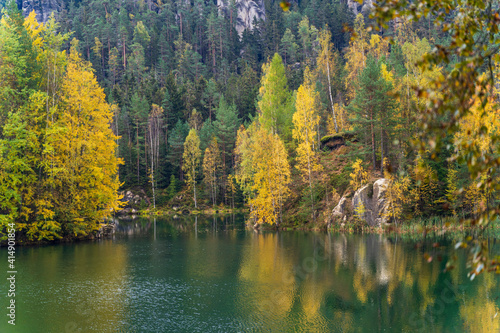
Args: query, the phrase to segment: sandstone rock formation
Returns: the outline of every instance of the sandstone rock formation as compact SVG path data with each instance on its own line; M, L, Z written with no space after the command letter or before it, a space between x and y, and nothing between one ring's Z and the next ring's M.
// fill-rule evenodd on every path
M40 22L47 22L52 12L59 12L62 8L63 0L25 0L21 1L17 1L19 7L21 7L24 16L28 16L30 12L34 10L37 15L37 20Z
M364 0L362 5L361 5L355 0L347 0L347 5L350 10L356 15L359 13L363 13L369 11L372 7L373 9L373 0Z
M235 0L235 4L237 12L236 19L236 29L240 37L242 36L244 30L247 29L252 30L254 26L253 27L254 20L265 20L265 9L263 0ZM220 10L228 10L229 1L225 0L217 0L217 5Z
M362 219L372 226L388 222L386 218L383 216L387 209L387 202L385 195L388 185L388 180L383 178L376 180L371 189L371 185L366 185L356 191L352 199L352 203L354 212L364 211L360 217Z
M346 215L346 211L347 199L344 195L339 201L339 202L332 212L332 217L337 218L342 218Z

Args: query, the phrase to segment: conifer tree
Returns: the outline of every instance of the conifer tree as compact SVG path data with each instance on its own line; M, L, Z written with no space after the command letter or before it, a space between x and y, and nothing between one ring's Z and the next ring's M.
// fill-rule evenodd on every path
M357 93L355 98L348 107L349 112L354 116L350 119L362 139L366 147L371 146L371 148L372 162L374 169L377 167L376 159L377 143L377 134L379 134L381 159L383 161L387 147L387 137L390 131L393 107L393 102L391 98L388 94L392 89L392 85L381 76L381 63L375 60L373 57L369 57L366 66L360 74ZM380 166L381 173L383 174L383 164L381 161ZM363 151L366 155L367 150ZM369 127L369 131L365 130Z
M280 44L280 52L283 56L284 64L286 65L295 63L296 59L297 52L298 46L296 43L296 40L294 35L288 27L285 31L285 33L282 38Z
M174 168L174 172L179 172L179 178L182 182L183 178L182 168L183 162L182 156L183 156L184 143L189 131L189 127L188 124L179 119L170 134L168 138L168 143L169 147L168 154L167 158L169 162Z

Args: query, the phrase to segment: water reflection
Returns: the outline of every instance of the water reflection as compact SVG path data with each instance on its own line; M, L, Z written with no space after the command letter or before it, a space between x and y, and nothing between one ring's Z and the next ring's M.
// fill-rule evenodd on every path
M230 332L234 331L309 332L392 331L421 332L498 332L500 328L498 277L491 274L481 275L472 282L467 279L465 260L459 256L456 270L443 272L446 259L455 252L448 245L453 241L441 239L442 248L432 247L434 240L420 244L380 235L350 235L315 232L258 232L244 227L241 216L214 217L192 216L175 219L156 218L117 221L113 239L84 243L20 249L18 255L21 290L17 298L19 319L15 332L36 332L40 324L50 332L118 332ZM424 253L444 259L427 262ZM0 332L11 332L4 322L0 322ZM0 255L0 261L7 262L4 250ZM0 287L6 286L2 280Z

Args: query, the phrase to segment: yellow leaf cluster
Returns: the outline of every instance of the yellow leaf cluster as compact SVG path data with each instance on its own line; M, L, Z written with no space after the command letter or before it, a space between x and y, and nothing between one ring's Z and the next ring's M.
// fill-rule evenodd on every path
M277 134L273 134L261 127L254 122L248 129L239 128L235 152L236 156L236 179L242 188L249 201L251 208L251 217L258 223L279 224L282 213L283 203L290 194L288 186L290 182L290 168L286 149L282 141Z
M435 202L435 198L438 187L438 180L435 171L425 162L421 156L418 156L414 167L412 171L412 178L417 182L409 192L411 202L413 206L413 211L416 216L420 215L426 211L431 209Z
M388 162L387 157L384 161L385 170L384 168L384 178L388 181L388 185L385 196L387 201L387 210L383 212L383 216L387 218L391 218L397 223L402 217L404 206L405 204L409 204L410 198L408 194L411 182L410 176L406 175L398 178L393 174L388 171Z
M496 106L494 100L490 100L484 108L479 98L473 102L469 113L459 122L459 128L454 137L456 146L461 150L465 150L473 147L478 149L481 153L485 153L489 150L494 148L492 142L492 136L500 134L500 111Z
M301 85L297 91L296 106L296 111L293 116L293 125L294 123L293 136L298 143L297 149L297 163L296 168L300 171L304 181L310 180L312 172L321 170L321 165L318 163L316 153L317 128L320 118L318 115L318 93L313 89L311 85ZM310 71L306 67L306 74Z
M290 192L288 186L290 182L290 169L287 157L287 153L283 143L277 134L272 134L267 131L260 129L256 134L253 147L254 153L253 159L255 168L253 189L257 195L250 203L253 208L251 214L259 223L278 224L278 217L281 216L284 200L288 197Z
M350 175L351 181L350 179L350 184L354 190L359 189L360 187L368 182L368 175L367 171L365 171L362 165L362 161L361 159L357 159L353 165L353 171Z
M347 92L347 97L352 100L355 96L355 86L351 83L356 82L358 76L365 66L366 60L366 52L369 47L368 40L368 36L369 34L365 27L362 14L358 14L355 19L354 25L355 25L354 29L355 37L351 39L349 46L345 55L346 60L346 64L345 66L347 73L345 81L345 85Z
M110 106L105 100L105 96L102 88L98 84L89 63L81 59L78 53L72 52L70 56L70 60L63 82L60 108L61 112L59 119L54 125L54 133L49 140L55 152L51 157L53 177L55 186L59 188L59 194L57 199L61 205L61 219L74 221L80 227L75 229L75 233L85 233L85 222L97 222L110 215L113 210L119 208L117 192L119 185L117 174L118 166L122 161L114 155L117 147L116 138L110 127L113 115Z
M186 181L189 188L194 190L193 191L195 205L197 209L196 186L197 170L199 166L200 162L201 155L200 144L200 140L195 129L191 129L186 139L184 144L183 161L182 168L186 175L187 180Z

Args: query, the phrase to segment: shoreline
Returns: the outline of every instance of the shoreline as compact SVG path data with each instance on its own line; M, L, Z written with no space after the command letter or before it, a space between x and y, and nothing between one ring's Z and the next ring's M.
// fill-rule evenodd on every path
M492 221L487 225L470 225L457 219L451 223L449 217L444 224L445 218L433 217L425 220L421 219L417 222L413 221L396 225L392 224L377 226L369 226L358 220L348 221L330 226L326 223L322 222L305 223L300 225L295 225L291 223L284 223L278 227L269 225L260 224L256 226L251 221L245 221L243 225L247 228L256 231L274 232L285 231L309 231L335 233L349 235L358 234L396 236L424 239L428 236L433 237L469 235L474 232L487 234L498 231L498 235L489 235L491 237L500 239L500 221ZM114 233L113 229L111 233L104 231L107 227L115 225L112 219L157 218L185 218L195 216L225 216L233 214L244 214L249 212L246 208L213 210L215 209L192 210L185 215L182 210L140 210L137 215L115 215L106 223L99 223L99 229L84 237L76 238L66 237L50 241L45 240L37 242L20 242L15 245L21 246L41 246L82 242L109 239ZM440 219L440 225L435 225L436 219ZM2 241L0 247L7 245Z

